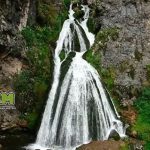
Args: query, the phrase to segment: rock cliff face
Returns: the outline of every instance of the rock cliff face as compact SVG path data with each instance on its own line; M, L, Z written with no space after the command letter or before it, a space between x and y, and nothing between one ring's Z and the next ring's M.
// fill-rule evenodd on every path
M94 7L95 9L94 16L96 24L101 29L98 34L106 36L105 33L107 34L107 30L111 31L111 29L117 29L118 34L117 38L113 39L110 37L108 37L107 41L103 42L102 40L97 39L94 49L101 52L101 62L103 67L112 70L115 75L114 82L115 87L118 93L121 98L130 98L137 94L139 88L149 85L148 67L150 63L150 10L149 8L150 4L150 0L94 0L90 0L87 2L91 5L95 5Z
M17 57L16 59L16 55L21 55L21 54L25 49L25 42L20 32L27 24L28 17L30 5L30 0L17 0L11 1L13 0L7 0L5 1L1 0L0 3L0 91L12 91L12 78L21 71L22 67L22 62ZM0 110L0 129L2 130L6 130L17 126L17 121L19 113L17 110L9 110L11 111L4 110Z
M22 31L24 27L37 25L40 21L39 16L40 14L45 20L46 18L48 23L53 21L54 15L58 13L58 9L61 7L55 4L60 2L56 1L48 0L38 0L40 1L32 0L5 0L7 1L0 0L0 91L13 91L14 87L13 83L14 77L16 77L26 66L25 62L27 58L25 54L28 48L26 44L26 42L22 35L21 31ZM22 122L17 118L20 116L20 112L17 110L7 110L0 110L0 130L7 130L7 129L22 125ZM46 9L43 9L44 5ZM27 102L28 104L28 99Z
M22 29L24 27L27 25L28 16L30 4L30 0L22 0L24 1L18 0L13 1L9 0L3 1L1 0L0 3L0 49L1 55L9 51L9 52L14 50L15 49L21 50L25 48L24 40L23 39L19 33Z

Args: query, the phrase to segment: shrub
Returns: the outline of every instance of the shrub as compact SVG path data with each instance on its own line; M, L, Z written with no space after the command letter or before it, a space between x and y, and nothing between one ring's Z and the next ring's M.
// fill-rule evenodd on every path
M26 54L25 68L19 75L15 77L14 82L14 87L16 94L16 106L21 113L22 113L21 116L29 122L29 128L34 128L37 123L37 120L40 119L41 112L43 111L43 107L47 98L47 95L50 88L53 70L53 64L52 51L54 48L56 44L57 39L61 30L62 25L64 21L67 17L67 10L65 9L60 13L56 13L56 11L53 5L52 4L48 5L46 1L42 0L38 1L38 17L40 16L43 20L45 26L40 27L42 26L37 25L33 27L27 27L22 30L22 34L24 38L26 41L26 45L27 49Z
M145 150L149 150L150 144L150 118L149 120L150 114L150 87L144 89L143 90L140 97L135 101L135 104L134 104L138 112L138 117L136 122L133 128L138 132L138 136L140 139L145 141L146 142L145 146Z
M49 45L53 42L52 36L54 33L52 32L50 27L34 27L36 28L26 27L22 32L23 35L26 40L27 45L28 49L26 53L26 69L23 70L21 74L16 77L14 85L15 85L16 97L17 107L20 111L23 114L27 113L28 114L25 118L28 120L29 124L29 128L32 128L36 122L38 117L39 116L43 106L47 97L47 94L50 87L51 82L51 78L53 70L52 49Z

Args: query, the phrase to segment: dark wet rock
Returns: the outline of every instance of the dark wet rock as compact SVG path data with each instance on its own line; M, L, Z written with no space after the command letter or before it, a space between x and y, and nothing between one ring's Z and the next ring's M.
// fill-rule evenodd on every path
M0 149L2 149L2 145L0 143Z
M75 11L74 17L77 19L82 19L84 15L84 11L78 8L77 8L73 11Z
M118 133L114 130L113 129L110 133L109 138L107 139L112 139L117 141L120 140L120 137Z

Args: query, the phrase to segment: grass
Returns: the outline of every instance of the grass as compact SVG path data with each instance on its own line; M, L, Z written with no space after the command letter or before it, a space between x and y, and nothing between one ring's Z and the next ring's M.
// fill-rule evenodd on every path
M144 88L142 92L140 97L136 100L134 105L138 112L138 115L135 125L133 126L133 130L137 131L138 135L138 138L141 140L145 141L145 149L143 150L149 150L150 146L150 118L149 120L150 114L150 87L146 87L148 88Z

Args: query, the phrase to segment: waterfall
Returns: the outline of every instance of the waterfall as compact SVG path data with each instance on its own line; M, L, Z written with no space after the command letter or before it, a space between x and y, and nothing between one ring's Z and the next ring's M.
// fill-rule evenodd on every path
M82 9L85 14L82 21L79 21L74 18L74 12L71 4L69 12L69 18L64 23L58 39L54 57L54 63L55 63L52 87L47 102L40 127L35 144L27 146L27 149L39 149L44 150L48 149L57 150L73 150L78 146L89 142L93 140L107 140L109 136L111 131L115 130L121 137L125 137L125 133L122 122L119 119L119 117L111 99L108 93L101 83L100 77L98 73L87 61L82 58L83 54L93 45L95 38L93 34L89 32L87 25L90 10L88 6L82 4ZM66 53L65 54L65 58L63 60L59 59L62 52ZM74 43L75 39L79 41L79 47L77 48ZM74 38L75 34L77 38Z

